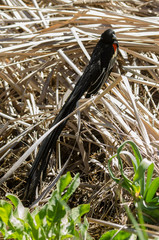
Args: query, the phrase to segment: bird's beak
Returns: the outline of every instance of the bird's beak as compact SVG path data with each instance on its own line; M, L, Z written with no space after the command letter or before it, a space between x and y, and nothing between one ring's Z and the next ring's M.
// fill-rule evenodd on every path
M112 38L113 40L117 40L115 33L114 35L113 33Z

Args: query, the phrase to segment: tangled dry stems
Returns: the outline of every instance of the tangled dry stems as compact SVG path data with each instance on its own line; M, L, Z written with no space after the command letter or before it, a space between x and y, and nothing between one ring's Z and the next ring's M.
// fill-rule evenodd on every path
M87 202L91 202L91 210L89 216L122 224L126 224L128 220L125 214L123 205L121 203L121 195L131 207L132 200L127 194L117 187L110 178L107 169L107 160L115 153L120 144L129 139L135 142L141 151L142 156L154 162L157 171L158 170L159 150L159 128L158 111L159 107L158 98L159 78L158 71L159 63L158 59L159 47L159 28L158 13L159 5L157 1L153 3L145 0L135 1L87 1L87 5L82 1L66 2L58 1L54 6L46 1L29 3L21 0L8 2L3 0L0 7L1 15L1 27L0 32L1 38L0 61L0 103L1 107L0 116L0 127L1 193L1 197L4 197L6 192L11 192L16 194L22 199L27 174L36 155L39 145L42 140L41 136L46 133L50 125L88 62L91 53L102 32L107 28L113 28L119 41L120 49L116 65L105 87L100 91L99 95L87 101L82 99L79 104L82 110L71 116L57 144L56 156L52 156L47 179L42 184L42 190L52 181L68 158L71 158L65 171L80 172L81 176L81 185L79 190L72 199L71 205ZM123 156L125 163L124 167L128 176L133 176L130 160ZM118 175L117 164L114 160L114 169Z

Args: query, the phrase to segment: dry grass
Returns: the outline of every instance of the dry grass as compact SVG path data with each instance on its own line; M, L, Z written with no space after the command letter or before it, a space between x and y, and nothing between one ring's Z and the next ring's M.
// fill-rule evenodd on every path
M32 1L12 0L8 1L2 0L0 4L1 22L0 34L1 38L0 59L0 104L1 108L0 115L0 153L1 167L0 171L1 197L4 197L6 192L16 193L22 200L26 176L36 155L38 147L55 116L88 62L91 53L102 32L107 28L114 28L119 42L120 48L117 63L104 90L100 90L99 95L87 101L81 99L79 107L82 112L76 110L76 114L71 116L58 142L56 156L52 156L52 162L48 171L48 177L42 185L43 190L52 181L68 158L71 158L66 170L81 173L81 187L70 204L77 204L85 202L91 202L90 217L112 221L122 225L127 223L127 218L120 200L121 193L130 206L132 200L124 193L115 186L107 171L107 161L116 151L120 144L129 139L135 142L141 151L142 156L153 161L158 172L159 148L159 95L158 91L159 87L159 24L158 17L159 3L144 0L136 1L87 1L87 5L81 1L76 1L72 4L68 1L56 1L57 5L52 5L47 1ZM129 159L125 159L125 170L128 176L133 175ZM96 234L101 234L101 229L97 229ZM92 225L93 231L96 227ZM118 173L115 163L115 168Z

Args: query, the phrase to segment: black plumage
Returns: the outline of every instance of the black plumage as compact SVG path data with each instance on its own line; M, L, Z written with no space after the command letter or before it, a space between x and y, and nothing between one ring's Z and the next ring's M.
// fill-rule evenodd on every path
M118 50L118 43L114 32L112 29L108 29L102 34L100 39L93 51L90 61L88 65L85 69L83 75L79 79L74 88L72 92L66 101L64 105L56 117L52 125L54 125L64 118L74 110L76 106L77 102L83 95L87 90L86 96L87 98L96 93L106 81L114 65L116 58ZM28 177L27 181L26 196L27 199L33 199L36 187L39 183L41 172L44 177L49 162L50 156L56 145L56 142L61 132L66 124L67 120L65 120L48 135L43 141L41 145L38 153L30 171Z

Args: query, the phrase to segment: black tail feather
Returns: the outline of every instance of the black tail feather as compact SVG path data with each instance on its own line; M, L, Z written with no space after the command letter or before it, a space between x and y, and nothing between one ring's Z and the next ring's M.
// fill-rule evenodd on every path
M34 199L35 191L40 179L41 173L43 173L43 178L45 175L46 171L49 161L51 153L55 150L56 146L56 142L61 132L65 126L67 121L68 120L65 120L52 131L43 141L41 145L38 153L30 171L28 176L27 183L27 187L25 191L25 198L29 199L30 200ZM55 119L54 122L51 127L52 127L67 116L68 115L75 109L77 101L79 100L84 93L87 88L83 88L81 92L78 88L75 88L67 100L59 113Z

